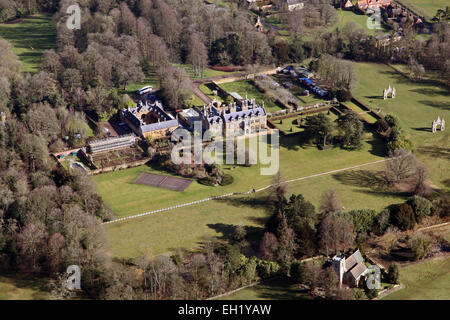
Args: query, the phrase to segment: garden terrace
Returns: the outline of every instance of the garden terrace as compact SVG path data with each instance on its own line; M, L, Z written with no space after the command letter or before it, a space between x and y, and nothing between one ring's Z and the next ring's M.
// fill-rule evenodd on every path
M142 161L147 159L147 156L139 146L135 145L122 149L105 152L93 154L90 158L90 160L94 166L98 169L103 169L126 164L130 164L134 162Z

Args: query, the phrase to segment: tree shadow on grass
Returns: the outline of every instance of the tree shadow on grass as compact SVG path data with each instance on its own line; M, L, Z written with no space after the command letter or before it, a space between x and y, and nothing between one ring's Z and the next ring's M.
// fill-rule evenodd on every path
M450 189L450 179L445 179L447 180L443 180L442 182L444 186Z
M383 96L381 95L377 95L379 96L365 96L365 98L370 99L383 100Z
M450 160L450 148L445 148L433 146L423 146L425 147L420 147L417 149L417 153L430 156L435 157L441 158L446 160Z
M432 132L431 127L431 126L429 127L424 127L416 128L412 128L413 130L427 132Z
M356 170L351 171L347 171L338 173L333 175L333 178L340 182L344 184L353 186L369 188L373 190L379 191L387 191L389 185L382 171Z
M419 100L418 102L424 105L429 106L435 108L441 109L445 111L446 110L450 110L450 103L441 101Z
M214 230L219 233L223 235L217 238L224 240L230 243L234 243L234 235L237 225L228 224L220 223L213 224L207 224L208 227ZM246 233L246 239L252 244L257 244L261 238L264 232L264 228L260 227L250 226L244 226Z
M281 133L280 136L279 143L280 147L284 147L288 150L292 150L296 151L300 149L300 148L304 148L304 146L306 143L306 135L301 133L302 134L298 134L287 136L281 136ZM267 144L270 145L270 143Z
M254 196L245 196L231 197L215 199L214 201L223 202L231 205L235 207L239 207L248 206L253 208L262 209L268 209L268 206L267 197L261 195L257 196L256 195Z
M449 90L439 86L439 87L420 88L416 89L409 90L409 91L421 94L422 95L433 96L440 95L444 96L448 96L450 95L450 91Z
M374 135L373 134L373 139L366 142L371 146L371 149L369 151L372 155L381 156L379 157L384 157L386 154L385 142L383 141L379 138Z
M295 284L287 279L276 279L264 282L259 285L251 289L256 292L259 298L274 300L311 300L312 298L306 290L302 290L296 287L295 288Z
M353 190L356 192L362 193L370 195L378 196L393 197L400 199L398 200L403 200L411 196L411 193L409 192L403 192L395 191L383 190L385 191L379 190Z

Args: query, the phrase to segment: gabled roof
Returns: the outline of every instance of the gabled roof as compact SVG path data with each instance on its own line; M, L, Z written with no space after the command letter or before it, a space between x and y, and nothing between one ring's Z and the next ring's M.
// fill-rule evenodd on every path
M141 128L142 132L149 132L162 129L165 129L178 126L178 120L174 119L176 120L171 120L154 123L145 125L142 125Z
M359 250L357 250L350 256L346 259L346 269L347 271L351 269L356 265L362 262L363 262L363 258Z
M357 279L366 272L367 268L364 262L360 262L352 268L349 272L352 277L356 280Z

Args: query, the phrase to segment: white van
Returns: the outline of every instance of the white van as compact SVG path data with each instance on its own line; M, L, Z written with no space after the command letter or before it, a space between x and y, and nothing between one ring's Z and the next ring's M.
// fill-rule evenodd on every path
M141 95L149 92L152 91L152 86L146 86L142 88L138 90L137 89L137 94Z

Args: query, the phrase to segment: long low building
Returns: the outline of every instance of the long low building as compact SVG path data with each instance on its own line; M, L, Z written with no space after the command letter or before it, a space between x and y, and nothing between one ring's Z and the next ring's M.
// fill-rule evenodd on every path
M99 140L90 141L88 145L88 151L92 154L103 152L130 147L136 143L136 138L133 134L119 137L108 138Z

